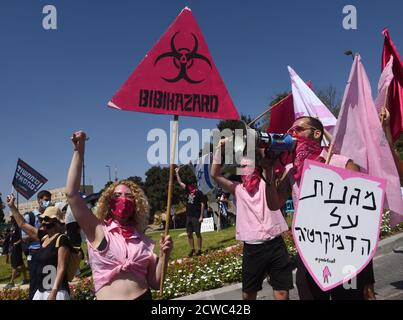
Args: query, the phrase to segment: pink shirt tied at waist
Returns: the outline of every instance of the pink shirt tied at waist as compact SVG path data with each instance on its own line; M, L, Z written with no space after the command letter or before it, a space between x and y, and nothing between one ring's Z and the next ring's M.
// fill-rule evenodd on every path
M248 193L241 183L237 183L235 190L235 200L237 209L236 218L236 239L240 241L255 241L268 240L273 238L288 230L288 226L280 210L275 211L271 211L266 204L265 183L262 178L259 185L259 188L255 194L251 195Z
M293 164L289 164L285 167L285 171L288 176L288 178L292 187L292 197L295 209L297 207L299 198L299 184L295 181L294 176L294 169ZM329 163L329 165L335 166L336 167L345 168L347 163L350 159L346 157L341 155L333 154ZM326 161L328 152L325 148L324 148L318 158L317 161L324 162Z
M139 281L146 281L148 269L151 263L156 263L156 256L153 252L154 246L154 242L146 236L136 231L130 238L126 239L121 235L119 225L113 221L109 225L103 222L102 226L107 244L106 248L100 251L95 248L87 241L90 264L93 276L95 291L96 293L103 287L111 282L119 274L123 272L131 273Z

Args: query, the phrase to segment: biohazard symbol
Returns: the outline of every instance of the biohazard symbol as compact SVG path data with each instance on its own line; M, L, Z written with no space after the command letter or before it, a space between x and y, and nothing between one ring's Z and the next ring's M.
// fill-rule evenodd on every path
M187 71L192 67L194 63L194 59L200 59L204 61L209 64L210 68L213 68L208 58L198 53L197 54L198 46L198 41L195 35L191 33L194 39L194 46L193 50L186 48L182 48L176 49L174 42L175 38L179 32L176 32L171 40L171 52L167 52L162 54L158 56L154 63L154 67L161 59L168 57L173 57L173 62L176 68L179 69L179 73L174 79L170 79L163 77L161 78L168 82L176 82L183 79L190 83L194 84L202 82L204 80L193 80L187 75Z

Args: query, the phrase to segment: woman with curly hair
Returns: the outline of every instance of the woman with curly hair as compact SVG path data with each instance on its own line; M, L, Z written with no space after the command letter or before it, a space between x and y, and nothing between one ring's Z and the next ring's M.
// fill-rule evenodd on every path
M67 198L75 218L85 234L87 239L90 264L92 270L95 290L97 299L112 299L125 300L136 299L143 300L152 298L150 288L158 289L160 284L164 257L171 253L173 245L170 236L163 237L161 234L159 259L153 252L154 244L144 233L149 207L147 199L141 188L135 183L125 180L112 184L101 194L95 216L86 205L79 193L81 172L83 162L86 136L85 132L80 131L73 134L71 139L74 147L74 151L67 179Z

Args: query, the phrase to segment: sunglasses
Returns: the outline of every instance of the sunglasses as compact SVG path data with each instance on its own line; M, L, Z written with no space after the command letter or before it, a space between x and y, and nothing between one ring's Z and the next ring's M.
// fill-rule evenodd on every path
M307 130L318 130L318 129L312 126L303 127L303 126L296 125L296 126L290 128L287 132L289 134L296 133L300 133Z
M47 223L52 222L53 219L47 216L43 217L44 218L39 217L39 220L42 224L42 222L46 222Z
M119 192L117 192L113 194L113 198L117 199L118 198L122 197L132 200L136 199L135 198L135 196L131 193L127 193L123 194Z

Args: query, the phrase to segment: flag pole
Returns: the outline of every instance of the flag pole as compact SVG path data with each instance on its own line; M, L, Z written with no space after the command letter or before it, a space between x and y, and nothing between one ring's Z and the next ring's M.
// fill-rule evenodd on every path
M332 143L331 142L330 146L325 164L329 164L332 156L333 154L334 144Z
M178 127L178 115L174 115L173 125L172 130L171 147L170 152L170 161L169 176L168 193L166 213L166 220L164 236L166 236L169 234L170 214L172 200L173 186L173 177L175 157L176 144ZM162 270L160 286L160 295L162 298L163 291L163 287L165 278L165 274L168 257L163 253L162 260Z
M383 128L384 119L385 113L384 115L384 110L387 109L388 109L387 106L389 90L388 91L389 87L388 85L385 89L386 93L385 91L385 97L384 104L381 111L382 116L381 119L381 125Z
M250 126L252 125L261 118L268 113L274 108L279 105L287 98L288 98L289 94L287 96L282 99L272 106L268 108L269 109L265 111L259 115L253 120L249 123L248 122L248 126Z

